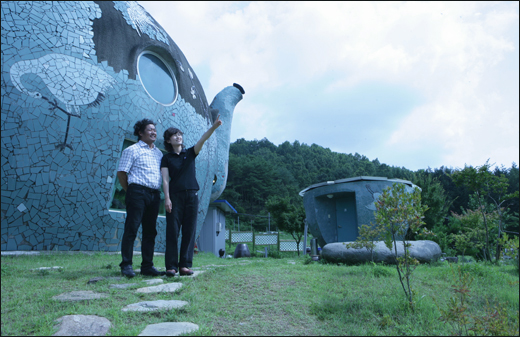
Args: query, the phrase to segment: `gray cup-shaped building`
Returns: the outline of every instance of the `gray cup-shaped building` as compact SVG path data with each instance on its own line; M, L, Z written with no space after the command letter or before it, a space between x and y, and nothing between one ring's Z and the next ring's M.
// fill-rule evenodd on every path
M390 187L396 182L405 184L407 193L418 187L409 181L398 179L390 179L383 177L374 177L362 176L357 177L319 183L310 186L300 192L303 198L308 227L313 236L317 238L321 247L333 242L344 242L355 241L358 236L358 227L365 224L369 225L375 222L375 201L381 196L383 189Z

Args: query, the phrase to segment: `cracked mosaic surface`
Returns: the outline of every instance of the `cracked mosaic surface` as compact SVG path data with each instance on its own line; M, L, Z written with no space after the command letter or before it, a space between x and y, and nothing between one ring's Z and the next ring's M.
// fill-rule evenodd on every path
M135 2L58 1L54 2L2 1L1 6L2 15L1 140L1 250L98 250L119 251L126 214L109 210L116 180L116 171L125 137L134 140L133 125L142 118L150 118L156 122L159 137L168 127L175 126L184 132L186 146L192 146L211 125L213 118L200 83L180 50L157 22ZM223 89L211 105L219 109L224 124L206 143L196 160L200 204L197 228L198 234L205 220L209 203L217 198L223 190L226 182L230 127L234 105L243 97L235 87ZM135 68L138 55L125 54L129 49L143 51L153 47L168 62L178 83L178 98L172 106L165 106L154 101L142 87ZM126 24L120 31L112 32L123 44L103 43L110 35L101 35L114 19ZM165 217L158 217L156 251L165 251ZM158 139L155 144L162 147L163 139ZM137 239L135 249L140 250L140 243ZM218 181L213 185L215 175Z

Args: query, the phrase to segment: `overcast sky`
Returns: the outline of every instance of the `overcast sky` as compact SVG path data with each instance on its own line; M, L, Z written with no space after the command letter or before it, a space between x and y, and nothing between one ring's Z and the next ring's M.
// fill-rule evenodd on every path
M387 164L415 170L445 166L457 168L482 165L489 158L491 163L508 166L519 161L519 2L322 2L151 2L139 2L163 27L182 50L203 85L209 104L219 91L235 82L243 86L246 92L243 100L236 107L232 126L231 141L241 138L249 140L266 138L278 146L285 141L319 145L341 153L358 153Z

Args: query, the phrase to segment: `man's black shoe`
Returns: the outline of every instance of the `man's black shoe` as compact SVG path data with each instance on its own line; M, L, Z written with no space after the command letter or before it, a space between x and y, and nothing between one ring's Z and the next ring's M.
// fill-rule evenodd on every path
M165 275L165 272L158 271L155 267L151 267L150 269L142 270L141 268L141 275L148 276L161 276Z
M131 278L135 276L136 275L131 265L128 265L121 268L121 273L125 276L129 278Z

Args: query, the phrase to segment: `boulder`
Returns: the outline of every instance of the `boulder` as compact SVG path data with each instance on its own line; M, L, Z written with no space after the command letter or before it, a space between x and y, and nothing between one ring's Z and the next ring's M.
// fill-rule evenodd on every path
M355 264L367 262L372 260L370 251L365 248L356 249L352 248L347 248L345 245L352 242L338 243L330 243L324 246L321 254L324 259L331 262L339 262L349 264ZM433 241L427 240L421 240L417 241L410 241L411 245L409 249L410 255L422 263L434 261L439 259L442 253L439 245ZM390 264L395 264L395 247L392 247L392 250L388 249L383 241L375 241L376 246L373 251L374 258L374 262L382 262ZM404 256L404 249L402 241L396 244L398 256Z

